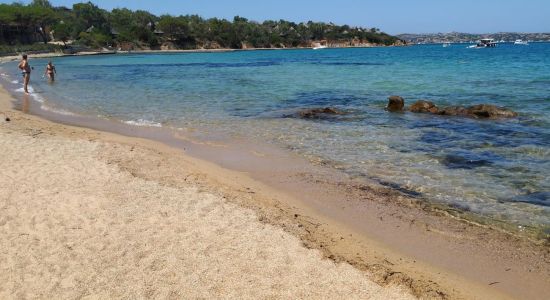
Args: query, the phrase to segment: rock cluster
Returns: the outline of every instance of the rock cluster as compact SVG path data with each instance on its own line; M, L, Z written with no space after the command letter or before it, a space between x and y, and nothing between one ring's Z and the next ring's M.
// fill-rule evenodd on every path
M435 104L429 101L425 100L420 100L416 102L409 108L409 111L417 113L434 113L434 114L439 112L439 110Z
M327 107L323 108L318 108L306 109L298 112L298 116L301 118L310 119L324 118L328 115L341 115L345 114L345 112L335 108L330 107Z
M517 113L509 109L488 104L481 104L467 107L459 106L451 106L442 108L438 108L434 103L426 100L418 100L410 106L409 111L416 113L428 113L440 115L455 116L461 116L475 118L485 118L489 119L508 118L517 117ZM397 96L391 96L388 103L387 110L391 112L395 112L404 111L404 98Z

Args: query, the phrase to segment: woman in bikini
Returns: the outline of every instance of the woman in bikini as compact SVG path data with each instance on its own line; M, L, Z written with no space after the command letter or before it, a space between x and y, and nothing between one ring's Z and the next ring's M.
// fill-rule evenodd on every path
M46 75L47 75L50 81L53 82L55 79L56 69L54 65L53 65L51 61L49 61L46 67L45 74Z
M28 89L28 85L30 81L30 77L32 68L31 67L28 62L27 56L25 53L23 56L22 54L22 59L18 66L22 71L24 79L24 92L27 94L29 94Z

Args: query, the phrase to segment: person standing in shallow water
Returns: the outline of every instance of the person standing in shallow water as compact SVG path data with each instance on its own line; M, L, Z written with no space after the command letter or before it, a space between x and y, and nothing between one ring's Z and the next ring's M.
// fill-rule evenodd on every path
M20 62L18 66L20 70L22 70L23 75L24 79L24 92L29 95L28 89L28 85L30 81L30 77L32 68L31 67L28 62L28 58L26 54L22 54L22 59Z
M46 67L45 74L46 75L47 75L51 83L52 82L55 80L56 69L52 62L53 61L49 61Z

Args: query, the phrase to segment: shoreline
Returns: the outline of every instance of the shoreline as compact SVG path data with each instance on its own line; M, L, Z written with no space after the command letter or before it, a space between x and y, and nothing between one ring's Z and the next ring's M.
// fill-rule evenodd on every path
M344 263L337 264L323 258L319 251L305 248L298 239L278 227L261 222L255 211L228 201L227 197L243 198L243 193L212 189L203 178L195 161L181 157L181 151L149 141L58 124L12 110L9 96L0 89L0 143L4 149L0 167L0 179L10 184L0 186L0 260L1 298L78 298L85 297L174 298L241 297L282 298L291 295L307 298L336 297L343 294L351 295L355 298L394 299L414 299L409 293L397 285L382 287L361 272ZM141 163L150 168L141 170L161 177L146 179L124 166L124 160ZM4 113L8 114L12 121L4 122Z
M247 167L235 170L235 164L215 160L225 148L213 147L200 142L182 138L186 154L184 160L192 160L208 168L223 169L240 180L229 183L226 180L205 172L205 176L221 185L227 185L246 194L261 195L263 198L273 198L266 201L257 201L257 199L237 203L266 215L264 221L281 227L299 237L306 246L321 250L326 257L335 261L344 261L368 273L374 273L377 282L384 284L395 282L409 287L417 296L429 295L430 298L445 295L450 298L475 298L476 295L501 295L500 283L484 287L482 282L472 282L472 278L466 279L462 277L473 270L470 269L485 258L491 258L491 246L473 242L477 237L488 237L493 246L506 241L499 251L505 254L504 261L511 260L517 247L533 250L520 239L501 232L497 232L492 228L484 228L474 224L464 224L462 220L431 212L414 201L388 189L373 189L358 182L353 182L343 174L336 180L330 175L321 171L299 174L295 170L281 170L284 175L275 176L271 173L254 172L255 158L267 154L261 152L238 159L239 164L247 160L252 163ZM460 259L468 259L469 253L421 253L430 250L430 245L422 245L427 242L433 244L431 248L453 249L459 245L461 250L478 247L485 251L484 255L470 259L469 265L461 270L461 262L448 261L458 255ZM542 284L548 281L548 257L532 258L531 264L542 261ZM148 177L149 174L142 174L145 170L129 160L125 166L141 176ZM479 281L480 276L495 276L503 270L475 270L482 271L473 281ZM290 184L282 179L290 174L298 175L297 184ZM118 137L117 134L108 134L112 142L134 138ZM234 157L250 149L232 149ZM504 291L513 292L513 282L507 282ZM307 189L309 198L317 199L300 199L300 195ZM342 211L333 211L345 200L346 206ZM403 255L403 249L412 244L414 249ZM88 136L93 130L77 128ZM267 153L272 158L285 155L280 153ZM535 277L525 273L524 283ZM408 226L411 232L404 233L399 229ZM493 261L489 265L498 266L502 261ZM36 120L42 126L49 121ZM425 255L437 254L434 260ZM534 253L544 253L544 247ZM518 268L525 261L515 263ZM504 276L506 281L515 276ZM393 227L380 230L380 226ZM158 142L147 142L158 146ZM536 291L528 296L536 296Z
M181 132L182 128L171 127L167 128L158 124L135 124L133 120L103 118L45 106L42 102L38 103L29 97L29 113L50 121L72 126L82 127L119 134L125 136L149 139L183 150L193 144L206 145L210 144L205 136L200 136L195 139L188 136L192 132ZM544 228L509 222L504 219L500 219L461 209L454 206L409 194L398 187L366 177L362 180L356 180L356 176L347 173L330 167L330 163L322 161L318 162L308 161L301 159L299 164L317 164L322 169L335 171L341 180L351 182L363 189L363 185L371 189L392 191L397 196L405 196L407 202L425 211L430 211L434 214L444 214L461 221L483 227L489 227L494 230L500 230L504 234L508 234L521 239L527 239L536 244L541 245L550 244L548 233ZM216 160L216 155L224 156L223 153L211 154L204 154L204 149L193 152L193 156L221 165L229 169L248 173L257 180L266 181L266 179L254 175L255 167L249 165L243 169L237 164L226 165L224 161ZM279 49L268 48L264 49L221 49L214 51L206 50L145 51L140 53L180 53L184 52L197 53L207 53L241 51L272 50L294 50L299 48L286 49ZM227 141L233 147L242 142L252 149L257 141L240 141ZM108 55L117 53L101 53L89 52L81 54L65 56ZM250 150L245 147L241 147L240 152L255 152L253 156L261 155L261 151ZM278 154L287 150L276 147ZM219 137L214 134L213 138L218 141ZM15 100L18 95L10 94ZM254 161L254 157L248 157L248 160ZM241 156L236 153L231 154L236 157ZM0 67L3 63L0 56ZM0 88L5 88L0 82ZM268 146L264 142L263 147ZM311 48L300 48L306 50ZM217 141L211 144L216 145ZM123 55L128 53L118 53ZM265 149L269 151L274 149Z
M230 52L253 51L266 51L289 50L314 50L314 47L295 47L291 48L256 48L234 49L230 48L210 49L189 49L167 50L158 50L146 49L126 51L119 50L105 51L99 50L78 52L73 54L69 54L57 52L51 52L34 54L30 54L30 59L35 58L45 58L78 56L99 55L113 55L120 54L118 55L135 54L158 54L181 53L217 53ZM374 45L372 46L359 46L337 47L328 47L324 49L372 48L393 47L405 47L410 45ZM0 64L3 63L18 60L20 59L20 55L0 55Z

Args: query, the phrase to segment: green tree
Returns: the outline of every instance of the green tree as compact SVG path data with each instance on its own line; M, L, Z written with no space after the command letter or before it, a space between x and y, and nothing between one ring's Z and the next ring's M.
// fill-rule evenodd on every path
M8 44L25 43L33 43L39 36L45 44L52 30L55 38L65 43L71 39L93 47L102 47L113 44L131 43L139 47L155 46L162 42L171 42L180 48L214 47L239 48L246 46L263 47L286 47L307 46L313 41L325 40L343 42L357 39L368 42L389 45L394 44L398 39L382 32L377 27L371 29L319 22L296 23L283 20L258 23L239 16L229 20L215 18L205 19L197 15L174 16L170 15L156 16L144 10L133 11L125 8L117 8L109 12L100 8L91 2L73 4L72 9L64 7L53 7L48 0L33 0L28 6L21 3L0 4L0 42Z
M47 0L33 0L31 4L29 5L34 6L36 6L44 8L52 9L53 7L49 1Z
M61 22L53 26L54 37L58 40L62 41L66 47L67 40L68 41L71 37L71 29L65 22Z

